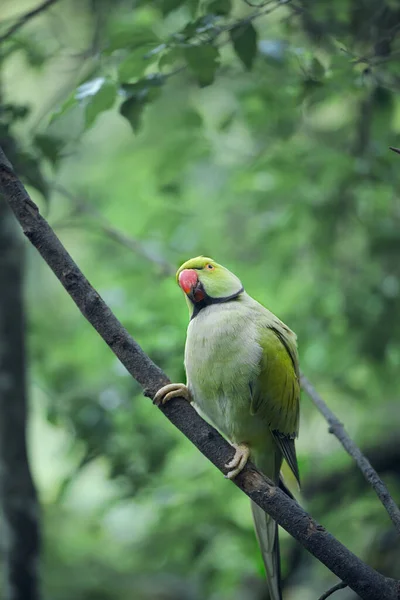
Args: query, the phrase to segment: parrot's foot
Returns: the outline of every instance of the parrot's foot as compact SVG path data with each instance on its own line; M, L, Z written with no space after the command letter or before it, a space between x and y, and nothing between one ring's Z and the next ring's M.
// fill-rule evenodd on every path
M246 464L248 460L250 455L250 451L249 447L245 444L231 444L235 449L235 454L232 460L228 462L225 467L231 470L224 476L229 479L233 479L242 471Z
M173 398L180 397L185 399L191 403L192 401L191 395L187 386L181 383L173 383L164 386L154 395L153 403L159 406L164 404Z

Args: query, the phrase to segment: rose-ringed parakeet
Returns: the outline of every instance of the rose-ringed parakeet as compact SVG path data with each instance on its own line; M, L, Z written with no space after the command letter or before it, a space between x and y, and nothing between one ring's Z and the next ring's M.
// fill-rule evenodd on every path
M186 384L170 384L160 389L155 398L155 403L162 403L179 396L193 403L196 408L227 437L235 449L235 456L226 466L229 470L227 477L234 478L243 468L250 456L259 469L278 485L282 462L284 458L299 482L299 475L295 449L295 439L298 433L300 385L296 336L282 321L246 293L240 280L230 271L210 258L201 256L185 262L177 272L177 282L185 294L190 314L185 351ZM256 531L266 570L271 600L281 600L279 545L277 524L253 502L252 509Z

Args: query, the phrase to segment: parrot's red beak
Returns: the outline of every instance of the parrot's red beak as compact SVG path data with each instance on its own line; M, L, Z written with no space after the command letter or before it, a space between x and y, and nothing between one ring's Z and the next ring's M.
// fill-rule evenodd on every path
M181 288L193 302L199 302L205 298L205 293L202 285L198 278L196 270L192 269L185 269L179 274L178 281L179 285Z

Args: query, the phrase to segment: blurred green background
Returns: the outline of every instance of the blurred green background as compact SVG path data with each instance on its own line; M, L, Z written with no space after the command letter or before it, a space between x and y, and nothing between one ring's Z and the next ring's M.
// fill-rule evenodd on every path
M209 255L238 274L247 291L283 319L298 334L301 366L388 484L395 499L400 500L399 392L400 373L400 158L387 147L400 145L400 8L395 0L355 0L246 3L241 0L59 1L8 36L8 29L37 2L2 0L0 19L0 142L35 200L82 270L145 351L176 381L184 380L183 361L187 308L172 274L182 261L199 254ZM29 370L29 449L31 466L41 502L44 543L41 572L44 599L57 600L267 600L262 563L255 540L247 498L225 479L142 395L139 388L84 319L35 250L26 244L25 292ZM303 484L302 504L350 549L387 576L399 576L400 544L385 512L308 398L303 396L298 454ZM282 558L285 600L314 600L337 579L282 531ZM353 592L344 589L334 595L338 600L355 599Z

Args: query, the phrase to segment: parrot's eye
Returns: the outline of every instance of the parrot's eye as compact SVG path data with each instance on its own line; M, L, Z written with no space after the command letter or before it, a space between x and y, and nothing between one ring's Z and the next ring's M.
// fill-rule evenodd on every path
M214 266L210 264L207 264L206 267L208 270L214 270Z

